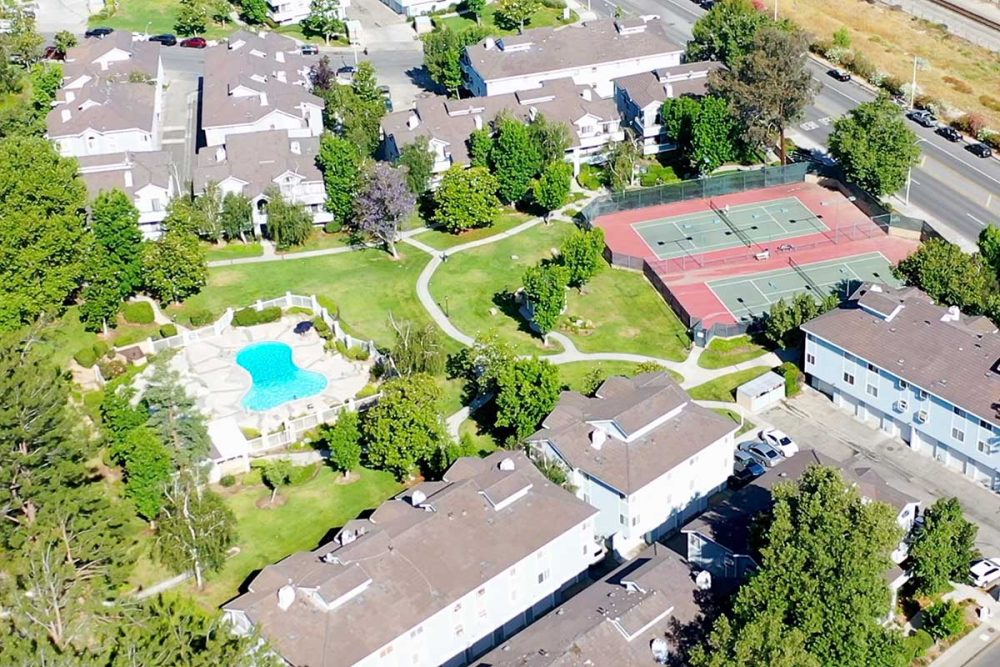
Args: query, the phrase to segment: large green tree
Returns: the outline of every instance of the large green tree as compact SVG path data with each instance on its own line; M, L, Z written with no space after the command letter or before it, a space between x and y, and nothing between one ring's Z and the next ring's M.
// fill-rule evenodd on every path
M880 623L889 610L890 594L885 574L893 564L889 556L901 537L893 509L881 502L867 502L853 485L846 483L837 468L812 466L797 483L779 483L772 489L774 507L761 517L757 560L761 565L738 590L731 613L716 622L707 647L696 651L691 662L697 667L754 667L761 665L844 667L894 667L901 662L901 635Z
M496 120L496 137L493 144L490 159L498 184L498 194L503 202L514 203L522 199L528 191L532 179L538 172L542 164L541 153L527 124L509 116L504 116Z
M449 231L457 232L472 228L485 227L491 225L499 209L499 201L497 197L498 181L486 168L480 167L464 168L458 164L447 171L434 195L435 210L433 216L434 222Z
M499 0L495 14L495 20L500 28L511 30L516 28L519 32L523 32L524 25L530 21L532 16L537 10L539 6L538 0Z
M701 107L701 102L696 98L688 96L666 99L661 108L660 114L666 135L677 147L680 152L685 155L689 154L692 140L692 132L694 123L699 114Z
M978 527L964 517L960 502L954 498L938 498L923 514L923 523L917 531L909 549L911 582L917 595L934 595L947 588L950 582L965 582L968 578L969 564L977 555L975 544Z
M362 455L361 438L358 412L346 410L339 414L335 423L331 426L324 426L320 433L321 439L330 451L330 463L346 477L353 470L359 467Z
M530 302L532 315L532 322L544 336L555 328L559 318L566 305L566 289L569 279L569 271L564 267L558 264L550 262L541 265L530 267L526 270L523 276L524 293Z
M317 161L323 173L327 196L326 209L335 216L336 221L343 224L350 220L353 212L354 197L361 183L362 163L362 155L356 146L346 139L332 134L323 134Z
M193 572L198 589L204 588L206 574L220 570L225 561L226 553L236 539L236 521L232 512L218 495L206 488L202 488L197 480L186 472L182 472L173 478L165 493L166 501L160 515L155 548L156 558L177 573Z
M154 521L162 509L165 497L165 490L174 470L173 460L170 453L152 429L142 426L130 432L123 443L125 478L125 493L134 503L139 514L150 521Z
M419 136L411 143L406 145L400 153L398 164L404 168L406 181L408 187L412 193L419 196L426 192L433 174L433 169L435 161L435 157L426 136Z
M539 152L542 165L564 161L566 151L572 143L572 132L566 123L558 121L551 121L543 114L538 114L529 125L529 131Z
M982 230L978 238L977 245L983 261L1000 277L1000 227L992 225L987 225Z
M195 234L179 229L168 229L157 241L146 245L143 260L145 290L164 305L178 301L198 292L207 282L207 268L205 252Z
M345 23L339 18L340 8L340 0L311 0L309 14L299 23L305 31L323 37L328 46L330 38L339 33L345 32Z
M391 471L402 480L413 473L418 463L425 461L448 439L438 407L441 395L438 385L430 375L416 374L393 379L384 384L379 402L364 414L361 426L368 464L374 468Z
M133 294L142 285L142 234L138 227L139 213L130 198L123 191L115 189L109 192L101 192L91 205L90 225L96 244L106 251L105 261L121 285L123 298Z
M277 249L282 250L305 243L313 232L313 220L311 215L302 204L287 201L276 186L272 186L266 191L267 203L267 231L269 236L274 242Z
M435 324L427 323L421 326L409 321L398 322L390 315L389 320L395 334L395 342L392 349L392 358L396 370L403 375L410 375L418 373L426 373L432 375L441 375L445 368L446 354L439 329Z
M0 299L0 331L12 329L33 321L43 313L58 313L82 281L90 249L90 238L85 229L84 211L86 198L84 185L77 175L75 159L61 157L50 142L40 138L26 137L9 137L0 141L0 283L4 295Z
M495 398L497 411L496 426L509 431L518 439L523 439L535 431L540 423L553 409L558 399L562 384L559 375L558 368L546 360L533 357L526 359L518 359L503 370L498 379L499 391Z
M157 361L142 397L149 413L148 425L172 453L177 468L192 468L201 464L209 453L210 441L204 416L197 409L195 403L181 383L178 373L170 368L165 361Z
M736 124L729 107L726 101L716 97L708 96L702 102L698 113L691 127L691 140L689 161L693 169L704 175L710 174L725 163L735 158Z
M687 56L688 61L709 60L717 60L728 64L744 56L754 48L754 39L761 28L772 24L766 14L758 10L750 0L720 0L703 16L694 25L692 31L693 39L688 43Z
M938 303L947 306L957 306L968 314L980 314L986 311L990 296L996 288L996 275L982 260L981 256L967 254L958 246L942 239L934 238L925 243L892 270L895 276L904 280L909 285L916 286L928 294Z
M550 212L561 207L565 204L570 192L573 168L569 163L560 160L555 162L548 163L543 169L539 177L532 185L532 198L535 203L544 210L547 219Z
M252 218L253 206L249 199L244 195L230 192L224 196L222 202L222 210L220 216L220 222L223 236L228 240L240 239L246 242L246 236L253 231L253 222Z
M560 247L560 261L568 272L568 285L580 288L601 270L604 265L603 254L605 248L603 228L598 227L587 230L576 229L567 236Z
M883 197L896 192L905 185L909 170L918 163L920 152L916 135L903 118L902 110L885 95L880 95L876 100L860 104L843 117L834 121L834 129L829 139L830 154L840 163L847 178L876 196Z

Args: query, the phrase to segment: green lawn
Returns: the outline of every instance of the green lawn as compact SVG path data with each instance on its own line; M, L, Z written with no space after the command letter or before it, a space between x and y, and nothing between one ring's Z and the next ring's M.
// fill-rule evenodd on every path
M739 364L762 356L768 352L764 347L756 343L747 335L730 338L713 338L708 345L698 360L698 366L709 369L716 369Z
M401 259L394 260L382 250L370 249L335 255L287 261L210 268L208 285L201 292L169 310L180 322L187 322L186 313L196 309L206 309L219 317L227 307L245 307L260 299L274 298L290 291L295 294L324 296L339 308L346 329L359 337L372 338L382 345L392 345L393 335L387 319L390 312L399 320L411 320L421 324L431 321L415 296L415 285L418 274L426 262L426 255L418 250L401 245Z
M151 35L162 33L175 33L175 25L181 4L180 0L119 0L118 9L112 16L106 16L102 13L91 16L88 21L89 26L105 26L120 30L126 30L141 34L147 32ZM232 24L221 26L209 23L205 32L199 35L211 39L218 39L234 32L239 26Z
M571 10L568 22L562 19L563 10L540 5L526 25L524 29L568 25L574 23L579 20L579 16ZM454 16L434 17L434 23L438 26L444 26L457 31L476 25L476 18L471 14ZM496 9L494 5L487 5L481 18L482 25L491 28L494 33L499 35L518 34L518 29L508 30L502 30L496 26L494 19Z
M600 369L605 377L617 375L632 376L638 372L640 364L628 362L617 362L607 361L597 362L585 361L558 365L561 382L570 390L581 392L588 390L587 381L591 372L595 369ZM669 374L678 382L682 382L683 378L676 372L666 369Z
M298 23L278 26L274 31L298 40L319 45L328 45L323 37L314 35L306 35ZM342 47L349 46L349 41L346 35L340 34L331 38L328 46L335 47L333 46Z
M250 257L262 256L262 248L259 242L242 243L237 241L221 245L213 244L208 243L204 244L207 261L213 261L226 260Z
M72 306L61 317L53 322L51 326L46 329L43 341L38 345L44 354L51 359L54 364L61 368L65 368L76 353L85 347L92 347L99 337L95 333L86 331L80 321L78 307Z
M463 406L462 398L464 393L465 380L460 378L451 379L440 377L436 379L442 391L442 395L439 406L442 416L446 418L460 410Z
M735 402L735 390L741 385L771 370L767 367L756 367L720 376L705 383L689 389L689 393L693 399L726 402Z
M315 230L308 240L304 243L279 252L279 254L292 254L302 252L333 248L345 247L350 245L350 235L345 232L340 232L329 234L320 230Z
M441 230L431 229L418 235L418 240L436 249L446 250L455 246L477 240L490 237L507 231L512 228L529 220L530 216L516 212L507 212L499 215L491 227L468 230L462 233L456 234Z
M727 417L737 424L741 424L741 416L734 411L723 408L712 408L713 411L723 416ZM739 436L755 429L756 427L753 423L748 420L745 420L736 435Z
M492 435L487 431L479 426L474 419L466 419L460 426L459 431L461 437L468 433L471 436L478 449L480 455L484 456L502 447L497 443Z

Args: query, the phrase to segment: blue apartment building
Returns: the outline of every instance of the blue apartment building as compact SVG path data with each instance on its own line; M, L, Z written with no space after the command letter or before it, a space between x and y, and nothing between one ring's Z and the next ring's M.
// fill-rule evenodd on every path
M917 288L891 288L879 285L865 285L840 308L824 314L801 326L805 333L805 370L811 386L831 397L834 403L889 435L898 436L914 450L935 458L938 462L995 491L1000 491L1000 334L988 318L964 316L956 307L939 306Z

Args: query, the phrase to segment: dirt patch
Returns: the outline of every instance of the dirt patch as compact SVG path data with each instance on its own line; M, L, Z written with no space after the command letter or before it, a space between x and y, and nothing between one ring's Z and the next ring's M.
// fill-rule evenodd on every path
M245 277L243 272L231 270L217 270L212 272L211 281L212 285L216 287L221 287L236 284L242 281Z
M336 477L334 483L338 485L346 485L351 484L360 480L361 478L360 474L356 472L350 472L346 476L341 474Z
M636 338L641 334L641 330L635 327L624 327L619 331L619 336L623 338Z
M257 500L255 504L258 509L271 509L283 506L288 500L280 494L277 494L272 501L270 494L269 494Z

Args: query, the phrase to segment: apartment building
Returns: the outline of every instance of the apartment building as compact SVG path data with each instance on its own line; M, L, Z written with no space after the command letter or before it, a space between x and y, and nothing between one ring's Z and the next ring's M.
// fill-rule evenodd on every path
M262 570L250 583L247 592L223 606L226 617L240 633L256 628L289 665L457 666L467 664L559 603L566 589L582 579L589 565L604 554L594 537L595 510L541 475L524 453L501 451L482 459L462 458L450 467L440 482L425 482L380 505L369 517L348 522L332 542L310 552L300 552Z
M840 308L820 316L801 327L806 334L804 369L812 386L831 397L836 405L906 442L913 450L931 456L944 465L993 490L1000 490L1000 334L988 318L964 316L957 308L935 304L929 296L913 287L895 289L879 285L864 285Z
M146 239L154 239L159 237L168 202L179 192L178 184L170 155L165 151L130 152L78 157L79 172L87 187L91 200L102 191L121 190L129 196L139 213L139 227Z
M497 38L489 37L465 49L461 60L466 86L474 96L493 96L538 88L546 81L569 78L576 84L596 87L606 96L613 95L612 80L623 77L680 65L684 47L666 37L665 27L658 21L622 18L591 21L557 28L541 28L525 30L522 34Z
M631 378L611 377L600 386L592 398L575 392L563 392L554 411L542 423L542 428L527 440L534 456L565 468L578 497L598 509L597 534L608 541L619 555L626 556L642 544L653 541L678 528L689 518L706 507L709 496L724 486L733 469L735 423L692 402L687 393L665 372L652 372Z

